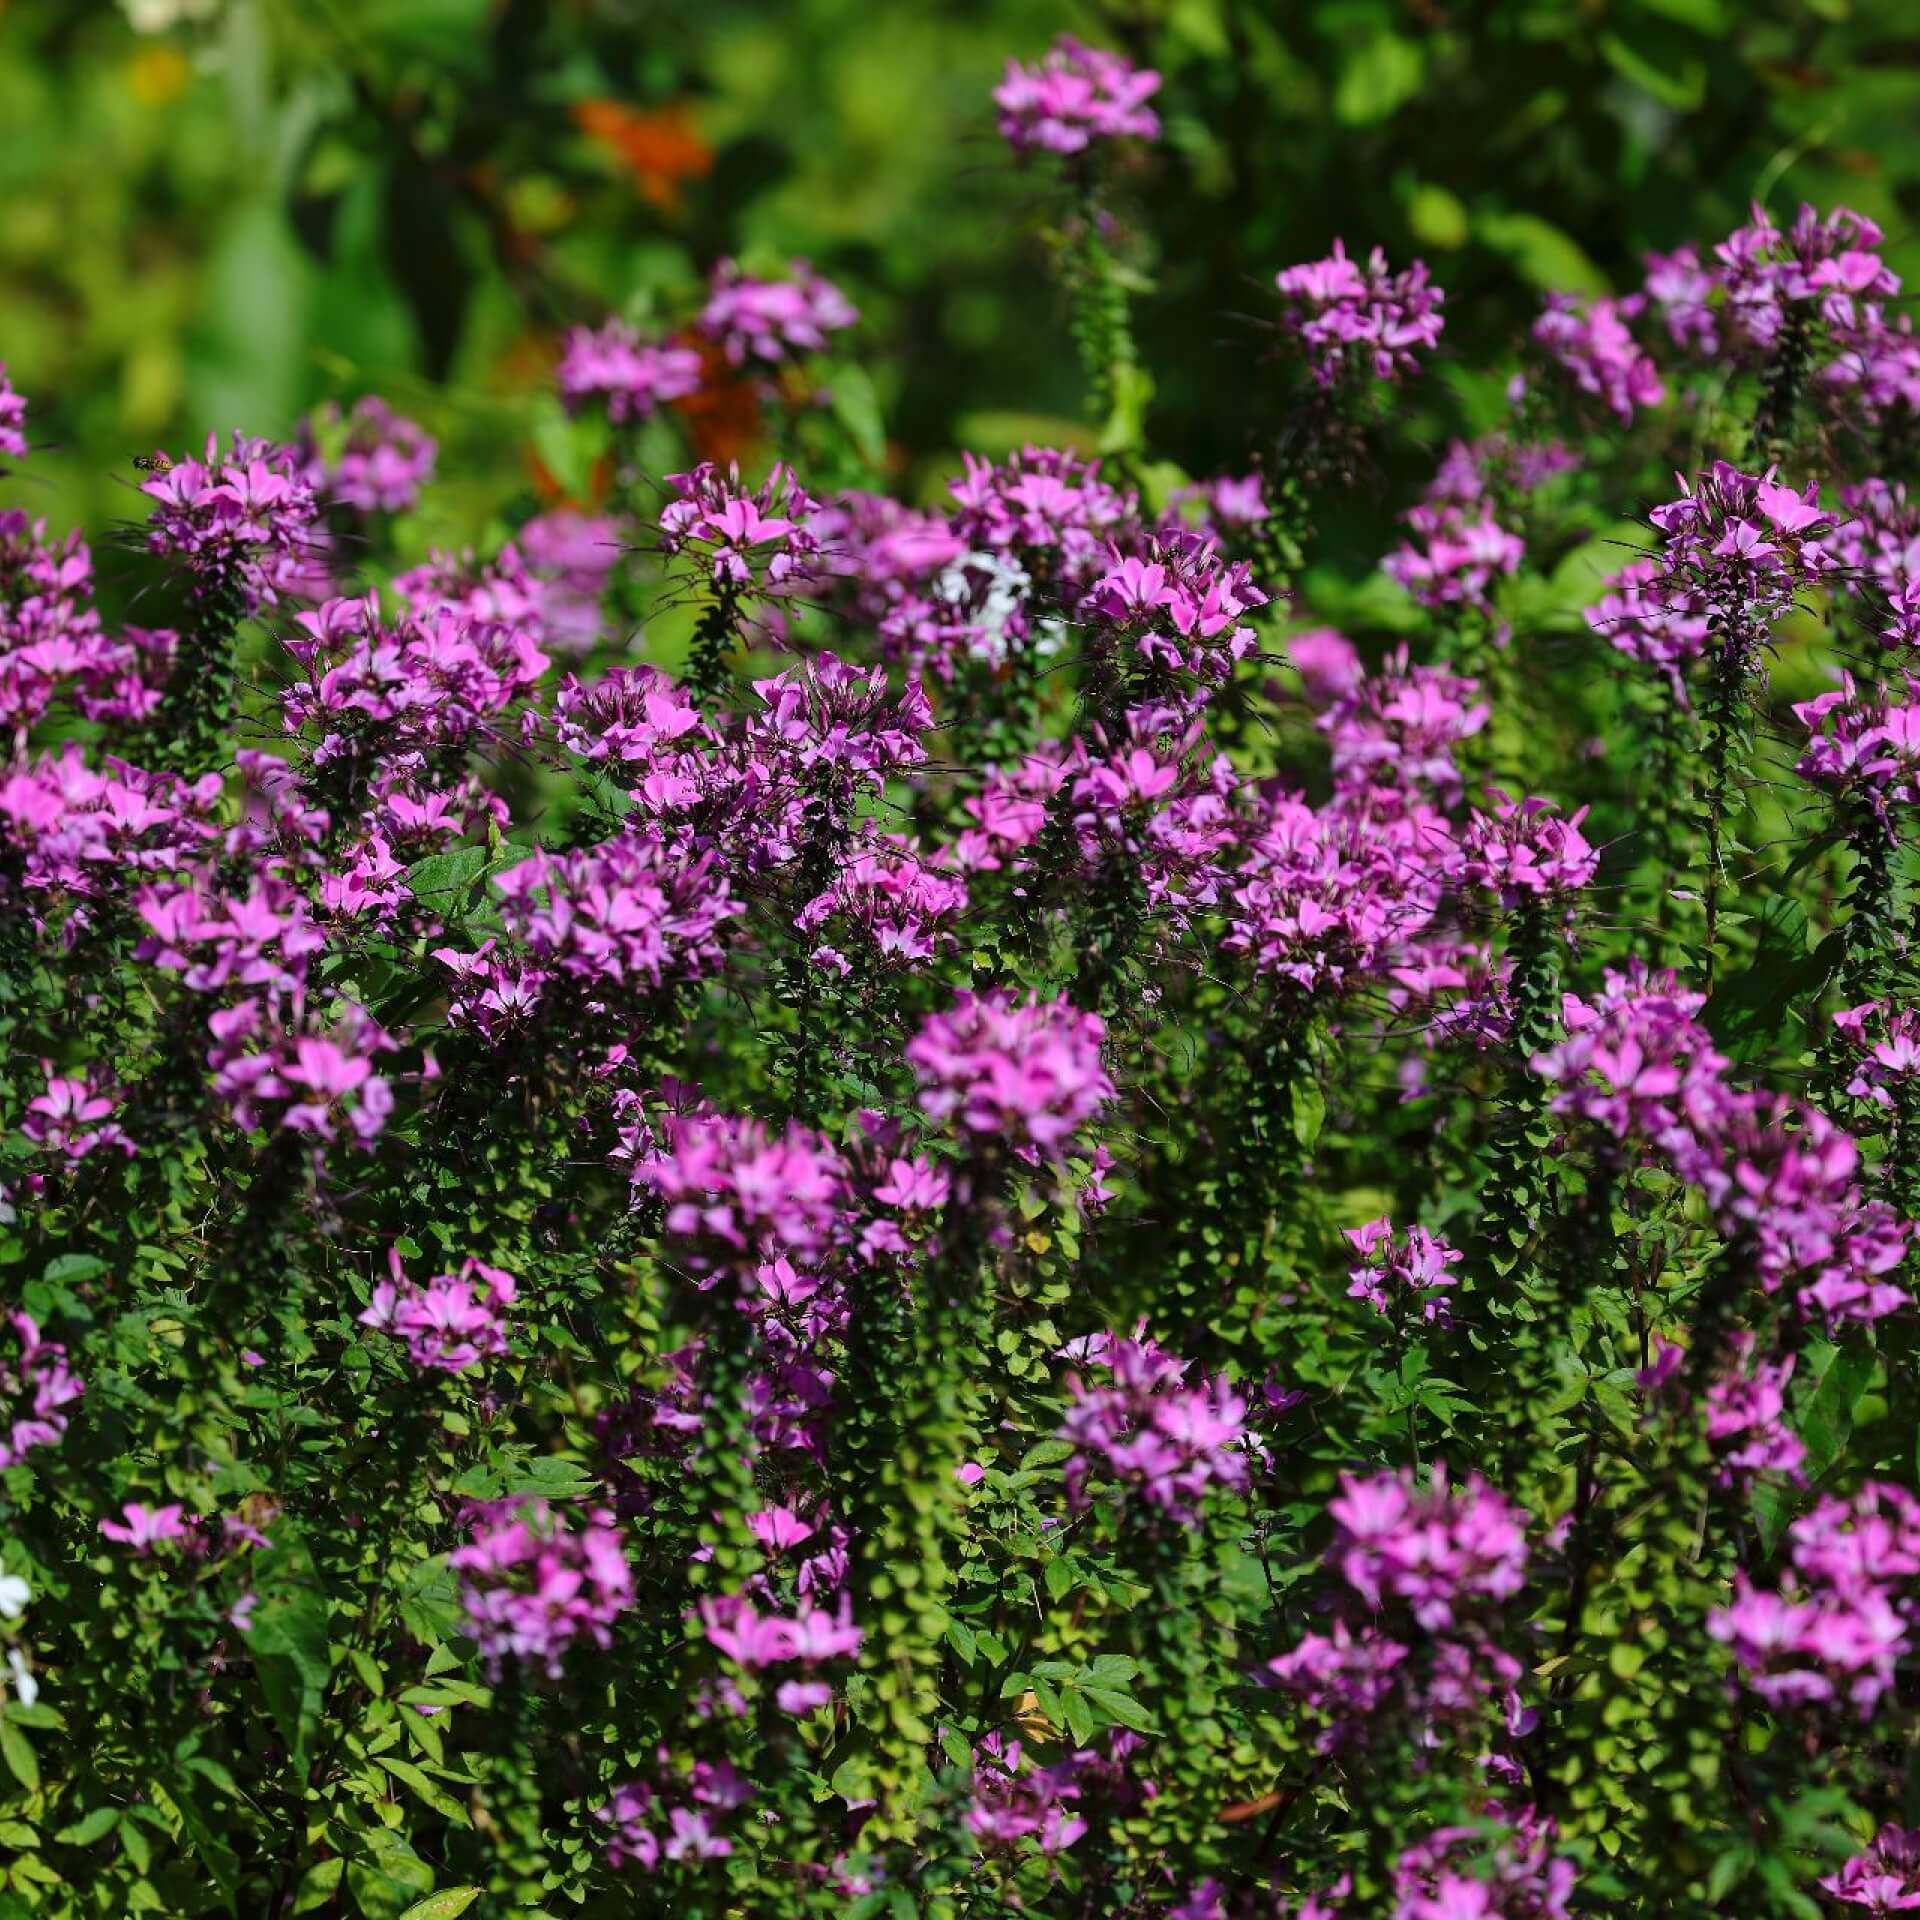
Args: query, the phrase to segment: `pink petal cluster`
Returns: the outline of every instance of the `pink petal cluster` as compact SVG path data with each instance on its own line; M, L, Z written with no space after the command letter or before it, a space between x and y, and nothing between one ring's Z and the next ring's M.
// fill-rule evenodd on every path
M18 1353L0 1362L0 1390L9 1405L4 1434L0 1439L0 1469L18 1466L32 1449L58 1444L69 1426L65 1409L82 1396L84 1385L68 1366L64 1344L43 1340L38 1323L24 1311L15 1310L7 1315Z
M627 425L646 419L664 405L694 393L702 383L700 352L692 348L644 342L634 328L617 318L596 329L576 327L567 334L555 378L561 398L570 411L578 412L591 403L602 407L613 425Z
M1376 247L1363 264L1348 257L1342 241L1336 239L1331 256L1282 270L1275 281L1283 302L1281 329L1300 342L1316 382L1327 388L1368 372L1383 382L1394 382L1419 372L1421 354L1437 347L1442 331L1443 291L1432 285L1427 267L1420 261L1397 273L1390 271L1383 251Z
M917 1079L921 1109L936 1122L953 1125L979 1142L1056 1158L1067 1152L1075 1133L1116 1093L1100 1058L1106 1030L1099 1016L1073 1007L1066 999L1016 1001L1000 990L981 994L962 991L948 1011L929 1016L905 1050Z
M1345 1233L1361 1260L1349 1271L1349 1297L1365 1300L1382 1316L1399 1320L1413 1307L1425 1323L1443 1327L1451 1324L1451 1310L1442 1295L1458 1284L1450 1270L1464 1262L1464 1252L1416 1224L1396 1235L1390 1218L1384 1216Z
M1549 801L1533 795L1518 802L1497 789L1491 789L1492 810L1473 810L1463 837L1466 882L1495 894L1508 910L1528 901L1561 899L1590 885L1598 869L1599 855L1579 831L1589 809L1583 807L1562 819Z
M434 477L438 444L415 422L395 413L383 399L369 394L358 399L343 419L337 404L329 403L303 422L299 451L304 461L301 477L321 501L336 502L361 515L406 512L414 506L423 487Z
M436 1275L422 1285L406 1277L397 1247L389 1252L389 1277L374 1286L369 1306L357 1316L358 1323L391 1333L407 1342L409 1360L417 1368L459 1374L486 1358L507 1352L506 1310L517 1294L513 1275L469 1256L457 1273Z
M136 1151L135 1143L113 1117L120 1109L120 1090L107 1069L95 1062L78 1078L56 1075L51 1062L42 1061L46 1089L30 1101L20 1127L25 1136L44 1151L58 1154L70 1162L79 1162L97 1150L110 1146L131 1157Z
M819 544L810 524L819 504L800 487L786 467L776 464L758 490L745 490L735 469L723 474L709 461L688 472L669 476L666 483L675 495L659 516L660 549L668 555L686 554L718 584L732 590L789 591L811 579Z
M605 1850L608 1863L617 1870L633 1863L653 1873L663 1860L672 1864L724 1859L734 1853L733 1842L716 1827L716 1816L740 1809L753 1798L754 1790L729 1762L698 1760L677 1783L672 1797L644 1780L618 1786L594 1818L610 1828ZM664 1746L657 1754L663 1771L669 1767L671 1756Z
M282 567L305 567L322 547L316 531L319 505L297 450L236 435L225 455L210 434L202 458L169 462L142 482L140 490L155 502L149 517L148 546L155 553L184 559L202 589L229 582L243 592L250 604L274 604Z
M785 280L761 280L745 274L732 259L724 259L714 269L707 301L697 321L701 333L717 344L730 364L737 367L753 362L776 367L800 355L825 351L829 334L852 327L860 316L842 292L803 259L792 260Z
M1152 69L1135 68L1123 56L1087 46L1069 35L1062 35L1039 61L1027 66L1010 59L993 97L999 112L999 132L1017 154L1035 150L1064 154L1082 153L1095 141L1125 138L1156 139L1160 132L1160 119L1146 103L1161 87L1161 75Z
M1836 1872L1823 1878L1819 1884L1837 1904L1866 1909L1870 1914L1879 1915L1920 1910L1920 1829L1909 1830L1890 1823L1879 1828L1870 1847L1848 1859Z
M1186 1383L1188 1364L1149 1340L1108 1335L1086 1344L1085 1361L1104 1370L1106 1380L1091 1384L1077 1375L1069 1379L1069 1405L1059 1436L1075 1449L1064 1470L1069 1503L1078 1510L1091 1503L1091 1484L1117 1485L1129 1500L1181 1524L1194 1525L1209 1490L1244 1490L1249 1478L1245 1422L1247 1403L1221 1375Z
M633 1603L633 1580L619 1533L599 1510L583 1510L574 1526L543 1500L524 1498L477 1505L468 1514L468 1539L449 1555L448 1565L458 1579L467 1632L496 1678L508 1662L537 1664L557 1678L565 1652L582 1640L605 1650L611 1643L611 1624Z
M1551 294L1531 333L1534 341L1567 373L1580 390L1600 400L1622 424L1630 423L1636 409L1657 406L1664 398L1664 386L1652 359L1635 341L1629 323L1645 311L1645 296L1583 301L1572 295Z
M1745 1685L1771 1706L1848 1706L1864 1720L1894 1685L1898 1663L1911 1650L1920 1579L1920 1501L1897 1485L1869 1480L1849 1502L1828 1496L1789 1528L1791 1574L1778 1590L1756 1588L1744 1571L1736 1574L1734 1602L1708 1616L1708 1631L1732 1650Z

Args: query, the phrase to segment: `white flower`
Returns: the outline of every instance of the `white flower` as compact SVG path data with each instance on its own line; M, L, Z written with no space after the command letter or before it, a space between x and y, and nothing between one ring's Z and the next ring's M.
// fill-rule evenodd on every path
M18 1618L25 1610L31 1598L30 1588L24 1579L10 1574L0 1574L0 1618L10 1620Z
M15 1690L21 1705L31 1707L37 1702L40 1690L38 1681L33 1675L18 1648L9 1648L7 1655L8 1663L12 1671Z

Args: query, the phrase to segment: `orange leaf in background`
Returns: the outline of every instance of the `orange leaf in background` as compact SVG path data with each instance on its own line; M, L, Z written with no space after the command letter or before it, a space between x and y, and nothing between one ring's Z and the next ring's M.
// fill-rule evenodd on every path
M698 343L702 358L702 383L698 389L672 403L685 418L699 456L723 465L746 454L761 437L761 405L754 381L740 377L717 347L707 343Z
M612 100L584 100L573 103L572 117L581 130L610 148L632 173L641 196L664 211L678 211L683 182L707 177L712 170L714 154L695 129L688 107L677 103L656 109L640 109Z
M526 454L535 493L544 508L562 507L589 514L596 512L603 506L611 493L613 476L611 462L605 455L595 461L584 497L571 495L536 452L528 447Z

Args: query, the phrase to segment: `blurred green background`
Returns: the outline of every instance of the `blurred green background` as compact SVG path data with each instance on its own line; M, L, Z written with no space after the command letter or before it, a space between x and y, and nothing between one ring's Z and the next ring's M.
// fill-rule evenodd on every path
M1063 28L1119 46L1165 72L1163 144L1139 155L1122 195L1149 252L1139 329L1157 381L1154 448L1193 470L1243 463L1269 391L1263 323L1275 269L1345 239L1427 257L1449 290L1446 365L1426 404L1472 408L1473 383L1533 317L1540 289L1633 286L1644 249L1720 238L1757 194L1787 213L1798 199L1852 204L1887 227L1895 266L1920 272L1920 7L1912 0L1140 0L1098 8L1003 0L0 0L0 355L33 403L35 510L99 530L132 514L130 454L235 427L282 436L315 400L379 390L442 438L441 480L422 539L473 540L513 497L544 483L526 451L557 431L547 379L559 330L617 309L664 325L685 316L714 258L809 256L854 297L899 484L923 489L956 447L1073 433L1081 382L1035 233L1043 185L1010 164L994 132L990 91L1008 54L1030 58Z

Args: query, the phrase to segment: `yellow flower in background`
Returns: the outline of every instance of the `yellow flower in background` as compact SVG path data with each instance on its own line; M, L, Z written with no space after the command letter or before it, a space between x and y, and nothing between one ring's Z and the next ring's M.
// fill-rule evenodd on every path
M171 46L144 48L133 57L128 66L128 84L134 96L143 106L156 107L168 106L182 94L189 80L191 71L188 60L180 50Z

